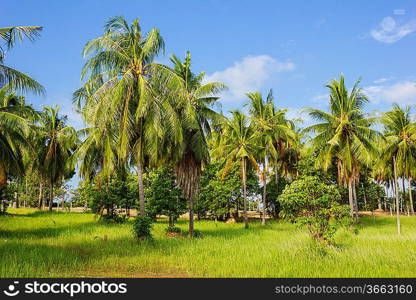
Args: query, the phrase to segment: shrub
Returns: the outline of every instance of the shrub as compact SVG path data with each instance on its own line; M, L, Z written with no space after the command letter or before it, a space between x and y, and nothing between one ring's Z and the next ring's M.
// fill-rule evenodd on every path
M106 223L110 223L117 224L123 223L129 218L126 216L122 216L114 214L113 215L103 214L105 215L101 215L99 220Z
M281 216L302 225L307 226L310 234L315 240L326 243L330 243L333 236L336 231L340 226L345 225L350 222L348 206L339 204L341 197L337 186L324 183L320 178L313 176L304 176L294 181L286 187L279 199L281 206Z
M203 236L202 237L202 232L200 230L194 229L193 234L193 236L191 237L196 238L202 238ZM187 231L183 231L182 234L184 236L189 236L189 231L185 230Z
M138 216L134 219L133 224L133 233L136 237L140 239L147 238L151 238L152 220L150 217L144 216L146 217Z
M166 228L165 231L165 232L170 233L168 232L173 233L180 233L182 232L181 228L177 227L172 227L170 226Z

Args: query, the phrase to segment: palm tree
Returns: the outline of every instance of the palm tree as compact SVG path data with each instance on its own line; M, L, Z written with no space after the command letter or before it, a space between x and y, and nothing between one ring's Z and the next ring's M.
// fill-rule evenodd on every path
M34 111L31 106L26 105L24 97L17 96L9 91L9 87L7 86L0 89L0 190L7 184L7 175L10 173L15 174L22 174L24 170L24 164L23 160L24 154L30 147L28 140L29 133L31 132L30 127L30 121L33 117Z
M261 175L263 182L263 194L262 199L263 201L262 224L265 225L266 206L266 192L267 182L268 162L271 160L276 161L281 153L280 149L276 148L275 145L283 140L286 141L293 136L291 129L284 117L285 111L283 110L276 110L274 106L272 90L271 89L265 102L263 99L261 93L257 92L246 94L250 101L248 104L252 125L255 129L262 151L258 153L258 157L261 162L263 171Z
M54 196L54 186L61 181L72 171L73 167L72 155L77 141L77 136L74 128L66 125L67 117L65 116L59 117L59 108L58 104L55 108L47 106L44 107L43 112L40 117L39 126L37 126L36 131L37 141L35 145L38 157L37 162L41 167L37 168L41 171L42 178L48 179L50 186L50 192L49 209L51 212Z
M349 196L349 202L351 210L351 214L355 213L356 220L358 223L358 207L355 195L355 185L358 179L360 165L370 163L372 157L376 157L377 151L373 143L378 133L369 126L374 122L374 118L368 118L362 111L363 105L368 101L367 98L358 87L359 79L354 85L351 91L346 88L343 75L341 75L340 80L333 80L327 86L330 92L329 97L329 113L313 108L306 108L312 118L323 122L308 127L304 130L315 134L311 141L312 147L319 154L315 163L326 171L335 159L338 172L338 180L339 184L348 184Z
M174 55L171 56L174 71L182 80L182 89L175 94L175 109L181 124L182 131L181 136L183 137L180 143L176 143L173 148L171 160L173 161L177 182L180 186L189 206L189 235L192 236L194 228L193 219L193 205L198 192L200 176L202 165L209 161L209 153L207 141L207 136L211 131L211 126L210 122L217 120L222 117L211 108L214 103L218 99L217 94L227 87L222 83L216 82L202 83L205 73L193 74L191 70L191 55L188 51L183 63Z
M163 119L162 114L170 114L164 121L170 122L169 127L175 128L180 124L168 102L155 93L153 87L156 81L164 83L164 88L173 90L180 79L175 80L175 75L166 67L152 61L164 48L164 42L158 29L153 29L146 34L142 33L139 22L136 18L130 26L123 17L113 17L106 23L104 35L88 42L84 49L84 56L89 58L82 71L81 79L88 78L82 91L88 91L92 94L88 96L87 106L94 111L95 120L101 120L93 126L105 126L109 123L117 123L117 156L123 165L132 164L136 167L138 176L140 216L145 216L145 205L143 181L143 171L147 156L151 152L147 148L163 133L162 124L157 121Z
M222 176L225 177L234 162L239 161L241 166L241 175L244 206L244 218L245 228L248 228L247 200L246 176L248 163L251 163L258 170L258 166L256 160L256 155L262 150L257 137L256 136L254 127L249 125L249 120L241 111L232 111L232 118L225 121L223 129L218 146L213 151L213 155L217 157L225 157L226 161Z
M20 27L10 27L0 28L0 88L2 88L7 85L10 90L18 92L33 92L37 94L44 94L44 88L36 81L27 75L12 68L5 65L4 63L6 51L10 50L15 45L16 41L22 41L25 37L31 41L38 37L42 27L38 26L28 26L24 27L18 26ZM1 45L1 41L5 42Z
M382 120L385 130L384 135L386 142L386 146L383 150L381 157L382 160L390 162L394 171L394 183L396 194L396 210L398 222L398 232L400 235L399 207L398 202L398 185L397 180L399 175L408 180L408 188L411 212L414 214L414 210L411 189L411 181L415 174L416 162L416 128L415 124L411 122L410 115L410 107L406 107L405 109L401 109L398 105L394 105L392 110L383 115Z

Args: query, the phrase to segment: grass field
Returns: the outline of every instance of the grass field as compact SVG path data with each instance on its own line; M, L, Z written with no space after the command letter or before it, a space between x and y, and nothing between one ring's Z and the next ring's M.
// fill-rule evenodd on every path
M401 237L396 236L395 218L391 217L364 217L358 233L344 229L336 234L336 247L325 249L314 246L305 230L288 223L273 221L263 227L258 223L253 223L250 229L245 230L242 224L228 224L211 221L197 221L196 226L203 234L203 239L167 238L164 233L167 223L163 219L154 225L154 241L136 241L132 236L130 223L118 225L109 225L98 223L93 214L57 212L49 213L26 209L9 209L11 215L0 217L0 277L416 277L416 261L414 255L416 248L416 217L402 217L403 233ZM180 221L178 226L186 230L186 221Z

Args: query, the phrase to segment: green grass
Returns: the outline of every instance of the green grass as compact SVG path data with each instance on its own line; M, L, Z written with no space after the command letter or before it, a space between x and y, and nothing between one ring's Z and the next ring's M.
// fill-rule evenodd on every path
M202 231L203 239L169 238L165 236L166 221L160 220L153 226L154 241L136 241L132 236L130 223L110 225L98 223L93 214L55 212L51 213L25 209L9 209L11 215L0 217L0 277L262 277L416 277L416 261L413 256L416 249L416 217L402 217L403 231L401 238L396 235L395 219L391 217L370 217L362 218L362 225L357 234L347 230L340 230L336 236L336 247L324 249L314 246L305 230L288 223L274 221L265 226L253 222L250 229L245 230L242 224L228 224L211 221L197 221L195 227ZM187 226L186 221L180 221L178 226L185 230Z

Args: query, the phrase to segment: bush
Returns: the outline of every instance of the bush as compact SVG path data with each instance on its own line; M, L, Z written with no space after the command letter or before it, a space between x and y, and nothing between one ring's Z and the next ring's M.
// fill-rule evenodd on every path
M279 199L281 206L281 216L302 225L307 226L310 234L315 240L326 243L331 243L331 240L339 226L345 225L351 221L349 217L349 210L348 206L339 204L341 197L337 186L325 184L319 177L313 176L305 176L293 181L290 185L286 187Z
M146 217L138 216L134 219L133 224L133 233L136 237L140 239L147 238L151 238L152 220L150 217Z
M101 215L99 220L106 223L110 223L117 224L123 223L129 218L126 216L122 216L114 214L113 215L103 214L105 215Z
M191 237L196 238L202 238L202 232L200 230L194 229L193 234L193 236ZM189 236L189 231L185 230L187 231L183 231L182 234L184 236Z
M165 231L167 233L180 233L182 232L181 228L177 227L172 227L170 226L166 228Z

